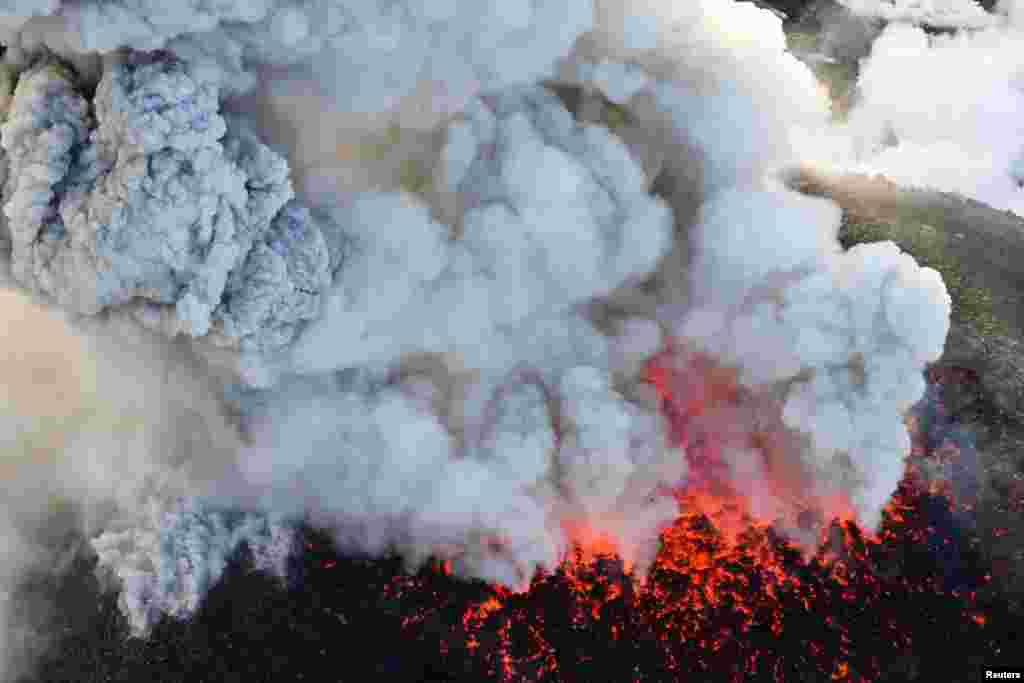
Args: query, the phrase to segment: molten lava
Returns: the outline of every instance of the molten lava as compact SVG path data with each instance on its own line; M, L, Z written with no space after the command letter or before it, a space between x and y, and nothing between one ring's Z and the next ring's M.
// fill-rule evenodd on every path
M991 578L968 547L958 519L972 504L943 484L921 477L921 462L957 459L955 446L933 443L938 394L931 392L906 420L915 438L904 479L885 510L878 533L867 533L854 522L848 500L809 487L809 475L779 455L788 444L780 422L767 422L753 445L763 458L758 483L768 487L775 505L753 500L730 485L723 451L740 432L713 433L715 411L727 413L744 399L736 374L705 357L670 348L652 359L644 377L657 391L670 425L670 443L687 456L690 474L685 487L665 493L678 501L679 518L661 534L660 553L642 581L615 554L615 544L598 529L579 527L565 529L578 546L555 573L535 576L527 592L514 593L496 586L457 580L445 564L394 579L387 592L413 612L401 621L405 635L424 645L438 645L437 680L559 681L773 681L816 680L857 681L910 680L926 665L920 654L950 638L994 648L987 636L994 627L986 585ZM922 629L921 624L941 624L938 635Z
M851 520L855 517L853 506L842 491L825 490L815 485L811 472L789 453L798 446L798 438L784 426L779 406L740 387L736 370L723 367L705 354L691 352L674 342L648 362L643 379L655 388L660 398L662 410L668 421L670 445L684 450L690 473L685 488L675 491L682 512L695 511L710 515L718 531L735 540L752 523L771 523L785 529L809 551L816 547L824 523L832 519ZM731 461L724 456L725 451L746 453L746 461L733 455ZM737 490L736 483L748 484L747 490Z

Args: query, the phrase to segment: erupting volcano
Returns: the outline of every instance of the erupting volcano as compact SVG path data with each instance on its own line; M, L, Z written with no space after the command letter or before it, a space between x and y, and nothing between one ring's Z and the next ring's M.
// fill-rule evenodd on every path
M915 440L904 477L886 509L878 532L861 529L841 495L831 499L807 496L797 471L774 471L768 461L765 475L792 505L772 516L752 512L755 505L715 472L726 465L715 457L714 434L700 434L688 429L690 418L740 398L733 374L699 355L682 364L679 347L670 347L648 361L644 378L654 386L672 423L671 444L688 449L691 476L685 486L663 492L678 501L679 517L661 534L659 554L645 576L637 578L594 529L581 536L556 572L538 574L526 592L514 593L495 585L468 585L454 579L447 564L435 564L413 576L399 575L384 586L380 595L394 600L403 635L422 645L426 680L577 681L790 681L794 680L897 681L944 675L955 681L976 671L967 662L952 670L924 655L946 644L998 660L1018 646L1010 613L990 587L992 577L976 550L980 537L963 523L972 508L969 481L925 477L920 470L961 460L955 434L942 420L941 386L950 381L969 381L969 371L933 372L928 395L906 416ZM802 534L796 543L781 530L794 525ZM437 663L426 654L437 647Z
M737 385L736 372L718 366L713 358L701 353L687 354L675 344L650 360L645 370L644 380L655 387L670 425L670 445L683 451L690 467L686 485L672 492L679 499L682 512L711 515L719 532L736 537L753 521L774 524L779 530L788 529L810 549L816 543L823 524L832 520L851 521L857 518L853 506L841 489L817 491L813 475L784 452L795 447L796 438L783 422L781 411L763 413L755 430L729 434L728 420L715 420L711 427L701 425L700 416L730 409L759 399ZM726 445L745 453L747 460L726 462L720 451ZM739 437L748 443L728 444Z
M826 0L783 2L729 0L0 0L0 681L116 681L576 681L582 682L962 680L1021 651L1014 627L1024 586L1024 464L1012 454L1024 441L1024 277L1023 1ZM891 201L859 172L907 183Z

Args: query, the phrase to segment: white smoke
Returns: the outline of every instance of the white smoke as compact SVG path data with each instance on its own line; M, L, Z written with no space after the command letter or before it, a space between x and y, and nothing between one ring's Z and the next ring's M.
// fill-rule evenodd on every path
M670 243L671 217L668 208L645 193L645 179L624 145L601 126L578 127L554 95L533 87L473 100L462 118L451 126L435 172L441 195L449 195L454 210L447 225L432 220L427 204L400 193L358 195L349 205L332 211L333 224L345 232L346 257L322 317L295 346L294 366L309 372L389 361L406 352L458 353L470 367L505 370L521 359L523 338L516 328L529 317L558 315L574 303L605 294L628 278L649 273ZM350 337L353 342L338 346L339 335Z
M1024 106L1024 7L1016 0L1003 0L990 15L970 0L947 0L943 2L871 2L843 0L854 11L891 20L874 42L869 56L862 61L857 85L859 102L850 113L848 131L852 159L843 165L854 171L883 174L896 183L957 193L1024 216L1024 125L1019 114ZM928 35L925 26L948 29L943 33Z
M702 248L692 273L699 303L680 324L679 334L741 369L741 382L754 386L790 381L781 415L786 425L809 435L815 447L806 456L825 482L850 473L860 482L850 491L861 521L869 527L878 523L883 506L904 474L902 459L892 454L908 453L911 441L900 419L921 396L925 387L921 372L925 363L939 359L948 329L951 303L938 272L918 265L891 242L859 245L842 254L836 248L839 213L830 203L781 191L740 192L730 189L705 203L698 229ZM752 264L743 244L753 246L763 258ZM769 261L773 245L789 245ZM844 462L838 454L852 455L852 473Z
M43 419L53 408L15 395L5 410L40 421L31 434L18 422L2 436L27 454L3 477L17 483L39 475L45 494L82 502L102 566L121 580L122 606L140 633L161 614L187 615L222 573L228 556L245 540L264 569L281 574L293 524L303 519L332 531L345 549L362 552L401 551L413 565L431 554L451 559L463 574L522 588L538 569L556 567L580 525L600 529L642 571L654 557L658 531L676 515L675 502L655 493L686 478L684 454L667 446L666 424L636 383L641 360L660 348L665 330L735 366L744 385L764 396L795 435L789 457L814 471L821 486L850 494L866 524L873 524L898 479L907 442L901 414L921 394L920 370L942 352L951 304L939 277L888 243L840 251L837 207L781 188L777 176L804 159L806 141L829 137L829 104L809 69L787 51L780 18L749 3L727 0L619 2L254 2L178 3L81 1L1 4L9 81L0 139L6 176L0 232L17 286L81 317L60 338L89 348L56 372L71 387L83 367L118 368L75 403L74 411L136 416L134 432L100 421L72 430ZM746 446L729 453L737 481L757 498L758 454ZM548 85L575 86L582 93L576 118ZM41 467L26 442L54 439L54 462ZM755 430L754 418L738 411L731 431L740 443ZM45 503L8 499L5 508L42 515ZM595 311L606 298L628 310L605 320ZM661 199L650 194L657 173L668 179ZM134 323L175 341L159 345ZM0 565L13 582L23 565Z
M841 0L842 4L858 14L880 18L890 22L908 22L928 25L936 28L957 29L981 29L996 25L998 20L983 9L976 0Z
M648 90L659 110L669 117L674 139L700 152L702 202L690 234L694 256L690 265L689 311L680 319L667 321L678 335L740 369L740 381L752 388L784 384L782 417L786 425L811 436L812 448L791 454L808 462L824 484L844 480L862 521L872 527L903 473L902 459L892 454L908 452L910 442L900 418L924 390L921 368L942 353L952 304L937 272L919 266L891 243L861 246L842 254L836 240L841 212L829 202L807 198L776 186L771 173L801 159L801 146L823 130L827 110L808 70L785 51L779 18L746 4L697 3L660 9L656 42L666 50L617 48L616 55L672 77L638 86L632 73L619 75L638 99ZM591 84L600 88L610 72L605 68ZM715 36L713 47L705 47L703 30ZM725 26L733 26L740 37L734 39ZM740 32L745 25L756 27L757 32Z

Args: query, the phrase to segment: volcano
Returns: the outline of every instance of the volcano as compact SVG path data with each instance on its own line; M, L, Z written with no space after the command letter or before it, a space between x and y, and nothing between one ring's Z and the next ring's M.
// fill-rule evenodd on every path
M609 681L972 681L1019 664L1024 587L1024 327L1020 314L1024 250L1023 3L1011 0L981 6L971 0L855 0L779 3L732 0L234 0L216 3L149 0L22 0L0 14L0 355L0 679L15 681Z
M904 476L876 532L867 532L849 517L792 489L795 518L770 520L752 513L750 502L715 477L714 455L702 451L692 465L705 473L680 490L662 492L677 501L678 519L661 534L658 556L641 581L600 537L582 535L557 571L537 573L525 592L456 577L449 562L435 560L409 574L400 558L357 557L339 553L329 536L308 527L302 534L303 551L293 558L287 588L253 568L251 554L243 546L197 612L185 622L165 617L148 640L133 639L112 593L103 594L84 556L60 586L41 578L34 590L60 590L63 604L78 606L51 617L60 634L33 681L224 681L233 680L360 681L374 676L396 681L810 681L976 680L981 666L1011 660L1020 650L1021 599L1006 589L1005 570L984 551L1007 527L982 528L973 520L978 491L973 446L942 401L949 390L971 391L972 372L953 368L930 372L927 394L906 417L914 440ZM694 439L686 420L702 407L676 393L686 388L669 380L670 349L649 360L646 379L659 387L664 410L672 416L674 441ZM713 386L704 401L737 400L728 373L703 364ZM1008 499L1001 516L1007 526L1024 511L1024 489ZM805 531L800 545L791 541L790 523Z

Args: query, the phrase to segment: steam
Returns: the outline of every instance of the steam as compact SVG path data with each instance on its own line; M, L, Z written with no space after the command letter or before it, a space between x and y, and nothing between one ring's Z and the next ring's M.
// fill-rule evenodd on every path
M963 29L982 29L996 25L999 21L986 11L974 0L843 0L843 4L858 14L877 17L893 23L905 22L923 24L938 28Z
M11 271L5 354L45 337L75 350L11 368L48 368L66 401L36 401L19 390L37 380L6 372L4 477L13 491L36 481L42 496L6 496L12 552L0 575L10 587L43 550L27 519L45 520L48 499L68 499L138 634L162 614L187 615L222 573L228 557L245 542L263 569L283 577L300 520L328 529L351 553L401 552L413 566L431 555L449 559L461 573L521 589L593 529L611 542L641 574L654 558L658 533L677 513L663 490L685 484L688 459L667 439L668 425L638 377L643 360L676 338L717 358L761 403L758 409L708 415L700 429L732 431L725 451L738 487L771 511L774 503L751 438L767 410L785 435L782 457L812 472L815 487L851 497L863 522L873 525L899 478L908 441L901 416L922 393L921 369L942 352L951 304L940 277L888 243L840 251L837 207L783 188L779 175L814 154L807 140L847 139L830 125L829 103L808 68L788 52L779 17L743 2L417 2L207 3L81 2L17 3L5 13L6 121L0 129L5 175L0 235ZM59 325L59 334L14 323L29 310L36 325ZM873 100L869 64L862 118L870 122Z
M1018 115L1024 105L1024 56L1019 48L1024 32L1024 8L1014 0L1003 0L991 15L969 0L953 2L843 2L855 11L892 20L876 39L861 65L858 83L859 102L850 115L847 132L852 145L852 160L846 163L851 170L883 174L897 183L956 193L1024 216L1024 127ZM933 35L926 33L925 26L953 30Z

